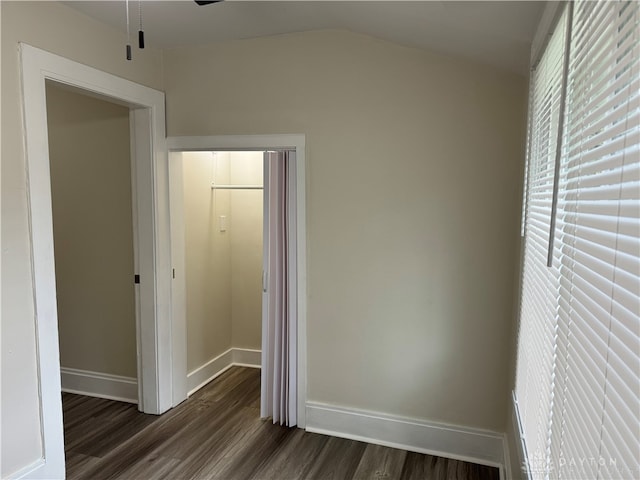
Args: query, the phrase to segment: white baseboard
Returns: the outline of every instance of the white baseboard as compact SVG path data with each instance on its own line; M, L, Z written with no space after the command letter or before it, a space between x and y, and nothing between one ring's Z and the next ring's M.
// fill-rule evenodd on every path
M61 367L61 388L63 392L72 393L138 404L138 387L136 378L114 375L97 372Z
M46 464L44 458L39 458L34 462L7 476L7 480L16 480L28 477L32 477L32 474Z
M190 396L205 385L231 367L233 363L233 349L230 349L205 363L191 372L187 376L187 383L188 395Z
M500 471L501 476L501 480L514 480L512 474L512 469L510 451L507 434L503 435L503 450L504 448L503 457L503 467Z
M220 375L233 366L240 366L256 368L260 368L261 364L261 351L248 349L231 348L207 362L191 372L187 376L187 381L188 395L190 396L205 385Z
M253 368L261 368L261 350L250 349L232 348L233 352L232 356L233 360L233 364L236 366L241 366Z
M498 467L503 475L504 455L504 435L494 432L443 424L373 412L345 408L314 402L307 402L306 430L312 432L357 440L422 453Z

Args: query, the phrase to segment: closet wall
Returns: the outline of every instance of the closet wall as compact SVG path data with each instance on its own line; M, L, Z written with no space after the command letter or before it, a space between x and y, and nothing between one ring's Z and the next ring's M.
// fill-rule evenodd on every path
M231 242L231 300L232 322L232 343L234 348L261 349L262 288L263 226L263 190L230 190L230 208L231 218L229 231ZM233 152L229 154L230 184L235 185L263 185L263 152ZM222 190L216 190L218 195Z
M261 346L262 254L262 190L234 190L212 189L211 183L227 185L262 185L262 152L184 152L183 157L183 170L186 270L187 338L187 366L190 373L232 348L259 350Z

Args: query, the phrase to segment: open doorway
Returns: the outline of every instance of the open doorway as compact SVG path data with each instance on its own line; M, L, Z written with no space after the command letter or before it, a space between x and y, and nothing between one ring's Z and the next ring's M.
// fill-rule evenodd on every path
M172 394L172 365L171 339L170 248L168 182L168 166L165 146L164 113L164 94L158 91L21 43L20 48L23 112L31 257L34 298L36 345L39 397L39 419L42 442L42 458L29 467L29 475L40 478L64 478L65 467L58 333L51 182L47 128L46 83L52 82L128 107L129 113L135 192L135 213L138 229L138 273L142 277L139 287L138 358L138 406L144 413L161 413L174 405Z
M47 82L46 89L49 150L51 181L58 323L62 391L138 404L137 372L136 309L133 207L131 174L129 108L93 97Z
M253 197L263 200L263 234L262 269L258 270L259 261L252 262L253 295L262 292L261 349L233 345L200 366L192 364L183 372L190 395L231 366L241 364L261 367L261 416L282 424L305 427L306 380L306 269L304 135L266 135L261 136L197 137L176 137L168 139L169 148L172 248L174 279L172 291L174 352L190 352L189 323L194 323L189 314L187 286L189 256L185 220L196 208L186 207L184 190L188 182L183 178L187 170L186 161L199 161L209 168L195 175L203 185L200 189L204 198L200 204L213 201L199 223L212 229L219 239L236 226L245 227L234 215L225 215L228 202L232 197L250 199L247 193L253 191ZM252 158L253 168L234 176L233 156L239 160L235 168L242 170L242 160ZM258 172L261 159L263 163L263 192L259 176L252 176L249 171ZM206 284L205 291L210 294L213 282L201 279L197 289ZM250 322L256 325L258 308L253 308ZM260 255L259 243L253 242L254 259ZM242 289L236 289L238 303L243 302ZM246 240L252 236L245 232L240 236ZM232 235L227 235L227 241L232 242ZM254 345L259 342L254 334ZM253 223L254 232L259 224ZM250 302L257 307L259 302Z
M183 152L181 160L182 192L181 197L184 224L185 292L187 343L187 380L189 395L234 365L241 365L260 368L261 342L263 242L263 152L217 151L213 152Z

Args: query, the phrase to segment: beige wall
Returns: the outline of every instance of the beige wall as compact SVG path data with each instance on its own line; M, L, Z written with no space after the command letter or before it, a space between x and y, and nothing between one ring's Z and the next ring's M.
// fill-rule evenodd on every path
M128 108L47 85L47 104L54 234L59 337L61 366L103 373L133 377L137 375L135 304L133 278L134 274L129 116Z
M133 63L123 59L124 35L56 2L1 2L2 91L2 319L1 424L2 444L2 477L41 457L32 285L17 43L21 41L137 82L167 91L168 135L201 134L307 133L309 399L343 405L504 431L507 394L516 248L525 100L525 79L497 70L347 32L321 31L217 44L207 47L168 50L164 56L152 47L135 54ZM203 86L202 78L215 79L215 88Z
M230 205L230 192L225 190L211 190L212 179L219 183L229 183L229 167L228 154L218 154L220 161L214 162L212 152L184 152L183 157L183 171L186 271L187 337L187 366L189 373L230 348L232 341L231 312L231 285L229 280L231 273L231 248L229 232L219 232L218 217L223 214L229 217Z
M165 52L165 81L169 135L301 133L307 134L308 336L308 400L504 431L509 367L519 209L520 164L523 152L525 95L525 78L468 62L343 31L318 31L216 44L208 47L172 49ZM203 87L202 78L215 78L215 88Z
M263 250L262 246L263 226L263 190L231 190L231 219L230 223L231 251L231 292L232 314L232 343L235 348L261 349L262 287ZM263 185L263 152L230 152L231 184Z
M184 152L183 157L183 173L186 263L187 341L187 364L189 373L232 347L261 349L261 299L262 245L262 190L211 190L211 183L226 184L262 184L262 152ZM220 216L226 216L227 229L220 231Z
M59 4L51 2L13 2L1 1L1 91L2 101L1 192L2 292L1 319L2 341L1 375L2 388L1 409L2 463L0 475L4 476L31 463L41 456L41 448L33 300L23 137L21 118L21 97L19 85L18 41L22 41L83 63L154 88L162 89L162 61L160 52L151 48L136 54L135 61L127 62L124 57L125 35Z

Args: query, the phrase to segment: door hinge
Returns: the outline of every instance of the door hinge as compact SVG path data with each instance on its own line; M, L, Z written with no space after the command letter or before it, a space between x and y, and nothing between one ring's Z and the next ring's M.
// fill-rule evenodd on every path
M134 277L134 284L140 284L140 276L139 274L135 274Z
M175 279L175 268L173 268L172 271L172 278Z

